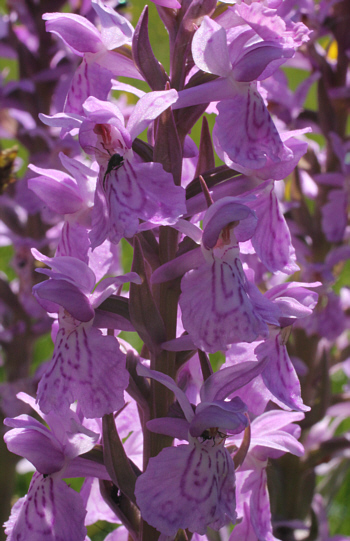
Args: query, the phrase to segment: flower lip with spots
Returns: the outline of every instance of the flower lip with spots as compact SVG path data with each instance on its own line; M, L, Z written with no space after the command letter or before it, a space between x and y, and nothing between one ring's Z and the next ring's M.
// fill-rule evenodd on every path
M87 153L94 155L100 166L99 180L95 195L95 204L92 216L92 229L90 235L92 248L97 247L107 238L116 245L122 237L131 238L138 230L140 220L162 225L174 224L180 216L186 213L185 192L183 188L175 185L171 174L165 171L160 163L153 162L143 163L132 149L132 140L159 114L177 99L177 91L171 91L151 92L140 99L129 119L127 127L124 126L124 118L117 105L90 98L83 104L86 117L80 126L79 135L80 144Z
M165 448L155 457L150 459L146 471L137 479L135 493L143 518L165 535L174 536L179 528L205 534L208 525L217 530L230 521L236 522L235 499L235 482L234 463L225 445L226 433L237 434L243 431L248 425L245 405L241 399L204 401L198 404L194 411L186 395L169 376L139 365L137 369L138 374L155 379L173 391L183 412L183 418L171 417L155 419L146 423L149 430L186 440L188 444Z

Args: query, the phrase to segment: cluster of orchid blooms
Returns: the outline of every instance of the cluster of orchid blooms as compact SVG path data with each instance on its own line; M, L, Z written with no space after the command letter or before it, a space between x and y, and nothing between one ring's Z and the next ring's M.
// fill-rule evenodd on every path
M312 528L317 524L318 540L330 540L322 498L315 487L315 467L324 464L323 473L331 476L350 448L349 437L334 432L350 411L346 404L346 383L332 405L329 365L350 377L347 309L350 305L349 288L333 289L350 254L347 218L350 146L345 137L350 95L347 83L350 42L341 22L350 12L346 1L249 0L226 4L210 0L155 0L160 18L169 33L170 74L155 57L148 36L147 5L134 28L115 1L70 2L70 13L56 0L51 13L41 13L42 5L20 0L2 19L1 55L20 59L20 80L2 85L2 100L6 118L0 119L2 138L14 134L31 155L25 178L7 186L0 197L2 245L14 244L17 280L1 279L1 342L8 381L0 389L5 429L4 440L9 451L29 461L35 470L26 496L17 500L4 527L8 541L89 541L87 526L102 520L117 526L106 537L106 541L201 541L272 541L276 539L315 539ZM30 373L32 343L50 330L54 346L52 358ZM309 75L293 93L281 67L307 70ZM302 107L312 84L318 85L319 114ZM122 268L122 247L132 247L132 268ZM338 52L333 58L321 39L330 33ZM137 334L143 345L137 352L122 332ZM326 138L326 148L305 136L312 129ZM85 479L79 493L64 480L76 477ZM198 147L190 135L197 121L202 128ZM288 504L285 495L294 490L300 506ZM211 358L220 351L222 362L213 373ZM211 134L207 117L216 120ZM271 503L267 482L270 463ZM215 153L223 165L215 166Z

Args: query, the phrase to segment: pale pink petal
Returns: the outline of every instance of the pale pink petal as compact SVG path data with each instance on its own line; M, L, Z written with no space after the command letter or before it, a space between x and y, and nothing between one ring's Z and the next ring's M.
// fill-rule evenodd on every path
M126 17L122 16L111 7L105 5L99 0L94 0L90 3L99 17L102 25L101 30L102 41L105 47L110 50L121 46L127 43L131 43L134 29Z
M194 36L192 46L192 53L194 61L198 68L206 72L211 73L225 77L229 75L232 66L229 57L226 33L225 29L207 16L205 16L201 25Z
M146 94L138 101L133 110L128 121L127 128L133 141L144 129L146 129L152 121L160 115L163 111L169 107L178 99L178 95L176 89L170 89L172 90L150 92Z

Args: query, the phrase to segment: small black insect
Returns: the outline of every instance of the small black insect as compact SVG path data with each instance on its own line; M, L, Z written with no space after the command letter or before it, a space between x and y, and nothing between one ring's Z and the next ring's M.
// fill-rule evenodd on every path
M116 153L110 157L108 164L107 169L104 175L103 182L103 187L105 184L105 180L107 175L111 173L113 170L117 170L118 169L122 166L124 159L120 154Z
M215 446L216 440L216 436L219 436L221 439L219 443L223 443L222 442L227 436L227 434L225 434L219 431L217 427L215 427L204 430L200 437L202 438L202 442L201 443L208 440L212 440L213 442L213 446Z

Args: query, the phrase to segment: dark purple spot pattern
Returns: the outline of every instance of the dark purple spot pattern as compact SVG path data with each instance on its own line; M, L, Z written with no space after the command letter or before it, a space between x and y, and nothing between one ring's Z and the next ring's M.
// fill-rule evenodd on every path
M211 353L221 350L226 350L229 344L243 341L252 342L260 335L264 336L267 332L267 326L249 296L245 287L246 281L239 257L235 257L229 262L216 258L212 265L205 263L198 268L185 274L181 282L182 294L180 298L183 325L190 335L196 346Z
M100 417L105 414L120 409L124 403L124 390L128 384L128 373L125 368L125 357L120 350L118 340L111 336L104 336L101 331L91 326L91 322L84 324L79 322L68 315L64 315L60 320L60 327L56 340L53 358L38 387L38 399L40 407L45 414L52 410L60 413L66 411L74 401L78 400L85 417L90 418Z
M82 500L79 494L67 486L65 482L55 475L44 477L36 472L33 476L27 495L19 500L13 507L10 518L5 525L5 532L8 536L8 541L60 541L84 541L86 534L86 529L84 525L84 520L86 513Z
M186 210L184 189L174 185L172 174L165 171L160 163L139 163L125 159L122 167L112 171L107 177L105 197L109 219L109 228L108 237L111 242L118 243L122 237L132 237L137 231L140 219L165 225L174 223Z
M174 535L179 528L187 528L191 531L204 534L208 525L218 530L230 520L235 522L236 518L235 507L235 482L233 462L227 450L221 444L213 443L212 439L201 442L194 440L188 445L183 445L173 448L166 448L156 457L151 459L145 473L138 478L136 485L136 498L142 514L146 521L166 535Z

